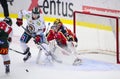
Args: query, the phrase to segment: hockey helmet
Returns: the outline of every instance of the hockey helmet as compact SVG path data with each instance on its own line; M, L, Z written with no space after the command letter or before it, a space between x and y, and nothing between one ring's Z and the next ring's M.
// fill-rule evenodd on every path
M34 7L32 10L32 15L34 19L39 17L40 15L40 11L39 7Z
M10 26L12 26L12 22L11 18L8 17L3 20L5 22Z
M40 14L40 11L39 7L35 7L32 9L32 13L35 14Z

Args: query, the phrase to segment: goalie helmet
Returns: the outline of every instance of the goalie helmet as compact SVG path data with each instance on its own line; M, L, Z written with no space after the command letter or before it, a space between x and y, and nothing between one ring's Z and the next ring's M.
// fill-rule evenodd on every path
M59 28L63 25L62 24L61 20L57 18L54 22L53 25L57 27L58 28Z
M3 20L5 22L10 26L12 26L12 22L11 18L8 17Z

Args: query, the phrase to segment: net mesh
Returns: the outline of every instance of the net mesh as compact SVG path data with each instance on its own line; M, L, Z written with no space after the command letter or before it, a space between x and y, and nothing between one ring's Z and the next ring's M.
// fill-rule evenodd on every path
M119 35L120 35L119 31L120 27L119 29L119 23L120 21L118 17L104 15L89 13L79 12L75 11L77 12L74 12L74 31L78 37L79 39L80 44L79 47L78 51L82 53L79 54L90 53L90 54L94 53L99 54L104 54L117 56L117 63L119 60ZM78 31L80 32L75 32ZM80 34L77 34L78 33Z

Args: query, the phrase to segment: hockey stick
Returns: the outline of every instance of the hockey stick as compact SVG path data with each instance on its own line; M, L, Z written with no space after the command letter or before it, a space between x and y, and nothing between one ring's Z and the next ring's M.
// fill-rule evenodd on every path
M59 63L62 63L62 61L56 59L56 56L49 51L47 51L45 47L41 44L39 42L38 46L39 44L48 54L49 55L53 58L52 59ZM29 35L34 38L30 33L26 31L26 27L25 29L22 25L22 27L28 35Z
M8 49L10 50L20 54L25 55L27 53L23 53L19 51L15 50L11 48Z
M47 30L46 28L45 35L49 34L48 33L50 28L50 23L48 23Z

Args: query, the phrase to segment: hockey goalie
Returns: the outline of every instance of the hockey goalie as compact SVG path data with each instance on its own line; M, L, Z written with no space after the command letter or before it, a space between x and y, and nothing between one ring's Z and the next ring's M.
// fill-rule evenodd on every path
M76 49L78 40L75 34L71 32L72 31L65 26L63 24L60 20L61 19L56 19L53 24L53 26L51 26L51 28L48 33L47 36L47 41L49 42L51 50L51 52L54 52L54 54L58 59L62 61L62 63L69 64L71 64L76 65L81 64L81 59L77 57L77 54Z

